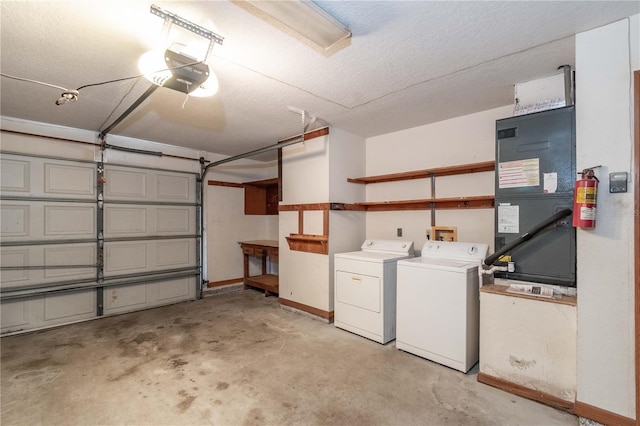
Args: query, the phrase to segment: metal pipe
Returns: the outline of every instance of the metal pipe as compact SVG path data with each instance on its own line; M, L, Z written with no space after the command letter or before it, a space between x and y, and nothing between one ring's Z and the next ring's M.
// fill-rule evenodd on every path
M504 254L525 243L534 237L546 228L563 218L572 214L572 210L567 208L558 212L537 225L517 239L506 245L483 261L484 265L490 266Z
M114 128L130 114L152 94L159 86L152 84L128 109L113 122L103 130L99 134L98 139L101 140Z
M117 146L105 143L104 146L106 148L132 153L143 154L148 155L159 156L163 156L163 153L158 151L152 151L132 148Z
M9 196L4 195L0 197L0 201L14 201L37 202L49 202L72 203L88 203L95 204L98 202L94 199L87 199L65 198L39 197L31 197Z
M143 201L133 200L104 200L105 205L128 204L142 205L155 206L171 206L192 207L198 207L198 203L188 203L166 202Z
M161 282L177 278L192 276L197 274L197 272L189 271L183 272L164 273L147 277L141 277L134 279L114 280L97 283L95 279L87 280L79 280L62 283L55 283L43 284L14 288L8 288L0 289L2 296L2 300L31 297L49 293L84 290L96 288L109 287L149 282L151 277L155 281Z
M210 168L230 162L256 155L276 149L280 149L285 147L299 143L304 142L304 135L297 137L289 142L279 143L265 147L243 153L238 155L213 162L204 167L203 176L202 178L204 182L204 177L206 173Z
M95 264L76 264L74 265L33 265L11 266L0 266L0 270L33 270L56 269L62 269L95 268L99 265Z
M125 274L114 276L105 276L103 285L107 285L110 281L111 283L115 282L124 281L128 283L131 282L130 279L134 279L139 278L139 279L149 281L171 274L179 273L187 275L194 275L198 274L199 270L196 265L192 267L180 268L164 270L160 270L145 272Z
M162 236L151 236L129 237L109 237L103 238L104 243L115 242L143 241L166 240L191 239L196 239L200 237L200 235L166 235Z
M20 241L0 241L0 247L29 246L39 245L62 244L74 244L91 243L95 243L97 239L69 239L65 240L42 240Z

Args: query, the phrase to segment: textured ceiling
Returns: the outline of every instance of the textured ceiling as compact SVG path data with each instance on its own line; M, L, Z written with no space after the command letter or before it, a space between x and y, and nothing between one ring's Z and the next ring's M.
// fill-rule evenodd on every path
M221 88L213 98L194 98L163 87L156 91L110 133L229 155L234 155L269 145L301 131L300 116L288 111L288 106L306 110L326 123L364 137L374 136L512 103L514 84L552 75L560 64L574 64L574 34L640 13L640 2L596 1L508 1L504 2L378 1L315 1L350 29L354 36L343 48L327 56L249 12L244 4L226 1L159 1L152 3L225 36L224 44L215 46L211 63ZM151 2L135 0L123 1L1 1L1 73L75 89L83 85L138 75L137 59L152 47L153 38L160 33L163 20L149 13ZM61 90L3 77L1 81L1 115L84 129L100 131L113 122L151 85L142 78L83 88L77 102L56 106Z

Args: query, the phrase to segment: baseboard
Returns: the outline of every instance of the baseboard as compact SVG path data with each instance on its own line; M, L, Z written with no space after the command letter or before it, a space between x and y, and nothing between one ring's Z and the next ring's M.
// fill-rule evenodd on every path
M606 425L615 426L636 426L637 424L635 420L626 417L585 403L577 401L575 403L574 414L580 417L583 417Z
M321 318L330 322L333 321L334 315L334 311L326 311L313 307L296 302L279 297L280 304L286 306L308 313Z
M242 278L234 278L236 279L231 279L212 282L208 282L207 284L207 288L211 288L223 286L237 283L241 283L245 280Z
M524 398L536 401L546 405L573 413L575 404L573 402L567 401L546 393L528 388L496 377L479 372L477 376L477 381L484 384L494 387Z

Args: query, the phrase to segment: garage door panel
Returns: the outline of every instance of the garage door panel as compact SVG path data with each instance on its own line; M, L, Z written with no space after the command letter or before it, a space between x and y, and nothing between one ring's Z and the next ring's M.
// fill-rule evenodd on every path
M96 178L95 180L96 172L95 168L91 165L82 166L56 163L44 163L44 193L51 195L71 195L75 196L82 195L95 198Z
M50 266L77 265L96 265L96 244L88 243L90 244L82 244L46 246L42 247L44 254L44 266ZM96 274L96 267L88 267L86 268L53 268L44 270L44 280L51 280L63 278L68 279L95 278Z
M179 236L196 235L196 225L195 220L196 206L163 206L151 205L145 206L117 204L105 205L104 212L104 226L105 238L119 237L118 238L128 237Z
M4 193L19 196L59 198L96 199L96 165L92 163L86 163L64 160L35 157L30 157L12 154L3 154L0 163L2 181L1 188Z
M0 315L2 326L2 330L18 328L29 323L28 312L28 300L21 299L19 300L13 300L3 301L1 305Z
M152 287L155 293L154 298L157 302L170 302L181 299L185 299L193 296L194 283L192 278L185 278L181 279L161 282Z
M105 289L105 295L104 299L105 305L105 313L109 313L118 312L124 310L133 310L139 307L144 307L147 303L147 288L146 284L134 284L132 285L127 285L112 287Z
M196 239L178 239L176 240L163 240L116 242L105 242L105 277L111 277L119 275L196 267Z
M60 238L61 236L76 237L95 238L96 234L96 206L92 205L77 205L73 206L65 205L49 205L44 207L44 238L51 237Z
M0 226L1 232L0 239L4 242L13 242L51 240L89 239L96 239L96 205L84 203L73 203L30 201L5 201L0 206Z
M0 236L3 241L15 238L24 237L28 237L31 226L30 220L31 212L31 207L28 205L22 205L2 203L0 206L1 235Z
M96 306L96 289L87 290L87 291L45 295L43 300L44 304L44 313L43 317L45 322L58 322L64 320L76 320L80 318L87 318L95 316Z
M167 202L193 202L192 196L194 192L190 182L194 179L190 176L165 173L160 172L156 174L155 181L155 186L156 190L155 195L156 200Z
M0 265L3 267L21 267L29 265L29 248L0 248ZM28 283L29 279L28 270L2 270L2 278L0 281L0 287L3 288L9 285L14 286Z
M28 161L13 159L2 158L0 161L0 176L1 180L0 187L2 191L17 192L29 192L30 188L30 164Z
M106 182L104 186L105 201L127 201L169 203L196 203L196 175L185 173L156 170L133 169L122 166L105 165L105 176Z
M147 220L148 214L147 209L143 206L138 207L134 206L105 206L104 213L104 225L105 237L118 236L138 236L147 234Z
M148 264L148 259L147 250L148 242L142 241L137 242L111 242L105 243L105 263L104 268L105 276L109 276L114 274L118 274L144 272L151 270Z
M160 207L156 208L155 215L156 232L159 234L170 234L174 233L189 234L195 234L196 230L195 223L195 207L191 206L186 207Z
M53 283L64 281L94 279L96 275L96 267L74 268L45 268L49 266L96 265L96 245L92 243L83 243L79 244L61 244L38 246L0 247L0 266L5 267L39 267L35 269L11 269L3 270L0 282L0 288L4 289L31 286L36 284Z
M155 306L158 306L195 299L196 278L193 276L167 280L105 288L104 291L104 314L108 315L138 310Z
M97 293L96 289L88 289L79 291L67 292L51 295L44 295L23 299L3 300L0 307L2 324L2 334L46 327L90 319L97 316L96 309Z
M106 167L105 170L105 176L106 182L104 185L105 200L116 199L127 199L146 200L148 197L148 191L147 187L148 171L135 171L130 169Z
M172 241L158 241L155 250L155 266L162 268L178 268L195 266L195 240L174 240Z

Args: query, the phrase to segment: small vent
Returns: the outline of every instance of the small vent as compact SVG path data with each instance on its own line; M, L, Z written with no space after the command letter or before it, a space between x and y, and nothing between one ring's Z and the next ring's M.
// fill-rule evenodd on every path
M497 134L497 138L499 139L503 139L515 137L517 134L517 127L513 127L513 128L498 130Z

